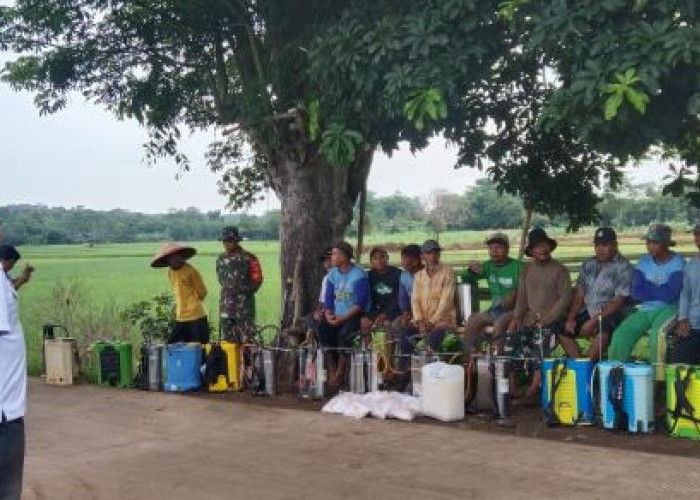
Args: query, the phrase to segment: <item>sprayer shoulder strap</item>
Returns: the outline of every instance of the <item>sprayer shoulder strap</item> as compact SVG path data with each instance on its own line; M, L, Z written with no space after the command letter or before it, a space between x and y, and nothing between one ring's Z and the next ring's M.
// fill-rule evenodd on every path
M611 368L608 378L608 398L614 411L614 420L613 427L616 429L624 429L626 415L624 407L624 366L619 366L617 367Z
M556 359L553 363L551 370L551 384L549 385L550 393L549 402L546 411L547 423L552 426L561 424L562 422L556 412L556 394L559 387L567 375L567 360ZM546 379L545 377L545 388L547 388ZM561 370L558 369L561 364ZM557 376L557 371L560 374Z
M674 381L674 391L676 402L676 407L672 410L668 410L671 416L673 422L670 429L671 433L675 431L680 419L688 420L692 422L699 434L700 432L700 419L694 417L695 409L687 396L687 391L695 374L695 367L688 367L684 378L682 375L682 370L681 366L676 366L676 377Z

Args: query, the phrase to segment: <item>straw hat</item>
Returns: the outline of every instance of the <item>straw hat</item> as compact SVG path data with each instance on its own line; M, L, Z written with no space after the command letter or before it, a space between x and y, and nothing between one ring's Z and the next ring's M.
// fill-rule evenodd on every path
M151 267L157 268L166 267L168 266L168 257L177 253L182 253L185 260L189 259L196 254L196 250L193 247L185 246L179 243L173 242L167 242L151 261Z

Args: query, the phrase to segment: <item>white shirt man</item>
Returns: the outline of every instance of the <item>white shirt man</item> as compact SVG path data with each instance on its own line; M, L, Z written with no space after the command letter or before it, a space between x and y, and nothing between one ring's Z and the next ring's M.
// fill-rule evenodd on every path
M3 271L0 275L0 500L19 500L21 496L24 455L24 417L26 406L27 368L26 367L26 350L23 330L19 318L17 293L6 274Z

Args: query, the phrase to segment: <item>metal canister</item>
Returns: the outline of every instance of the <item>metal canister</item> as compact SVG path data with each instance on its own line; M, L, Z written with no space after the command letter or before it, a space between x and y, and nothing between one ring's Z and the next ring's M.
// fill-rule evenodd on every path
M163 388L163 353L164 345L150 345L147 347L148 361L148 367L147 371L148 377L148 389L154 391L161 391Z

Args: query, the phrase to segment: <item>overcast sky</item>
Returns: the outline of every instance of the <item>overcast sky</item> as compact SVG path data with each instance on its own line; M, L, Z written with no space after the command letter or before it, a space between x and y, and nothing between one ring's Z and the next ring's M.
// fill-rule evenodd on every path
M203 161L205 146L214 137L212 132L187 138L184 148L193 161L194 168L176 181L177 167L165 161L151 168L143 163L143 144L146 138L145 131L132 121L119 121L111 114L76 97L71 101L66 109L53 116L39 116L30 94L13 92L7 85L0 83L0 171L3 187L2 205L24 203L71 207L80 205L95 209L121 208L152 213L193 206L203 210L224 210L225 200L217 193L216 176L208 171ZM399 191L411 195L423 196L438 188L460 193L481 176L477 170L468 168L454 170L455 149L447 148L442 140L436 138L427 149L414 156L405 147L389 158L382 154L376 154L368 185L370 190L384 196ZM659 180L664 175L658 167L646 166L635 172L635 181ZM269 199L255 207L254 213L279 206L271 192Z

